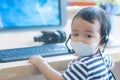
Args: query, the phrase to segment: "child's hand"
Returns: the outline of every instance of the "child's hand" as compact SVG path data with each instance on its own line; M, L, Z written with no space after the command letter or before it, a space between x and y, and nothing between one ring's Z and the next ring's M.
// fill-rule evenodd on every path
M41 73L45 76L47 80L64 80L64 79L61 75L60 73L55 70L50 66L49 65L45 59L43 57L39 56L34 56L30 58L29 61L31 63L36 67L38 68Z
M36 55L34 57L33 55L30 59L29 57L29 62L31 63L38 68L42 63L46 63L46 61L43 57Z

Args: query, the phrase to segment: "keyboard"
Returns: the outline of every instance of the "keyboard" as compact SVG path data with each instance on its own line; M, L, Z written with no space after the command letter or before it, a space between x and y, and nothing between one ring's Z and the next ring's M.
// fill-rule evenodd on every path
M0 50L0 62L9 62L13 61L26 60L30 58L31 56L36 55L41 55L43 57L58 56L59 55L72 54L71 50L70 52L69 50L66 46L65 43L56 43L52 44L45 44L38 46L29 47L19 48L10 49Z

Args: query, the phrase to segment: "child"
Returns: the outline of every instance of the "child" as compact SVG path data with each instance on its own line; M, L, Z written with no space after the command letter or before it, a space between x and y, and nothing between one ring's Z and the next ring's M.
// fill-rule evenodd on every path
M106 46L108 39L109 34L111 29L111 25L110 18L106 12L99 8L93 7L88 7L81 10L75 15L72 21L71 30L71 45L73 48L75 52L78 56L78 58L72 61L68 66L67 70L62 74L61 74L48 65L48 63L40 56L34 56L29 59L30 64L31 63L40 70L41 73L49 80L114 80L114 76L111 71L110 69L112 68L113 63L111 59L108 55L103 54L103 52Z

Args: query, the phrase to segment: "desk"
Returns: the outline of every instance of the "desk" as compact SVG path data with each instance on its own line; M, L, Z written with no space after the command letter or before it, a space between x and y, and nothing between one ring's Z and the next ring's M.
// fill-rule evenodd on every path
M41 73L36 69L35 68L34 66L29 63L28 64L28 60L25 60L23 61L10 62L6 63L0 63L0 80L6 80L19 78L23 77L36 75ZM52 57L46 58L46 59L51 66L55 69L59 71L62 71L66 69L64 68L66 68L68 63L73 59L76 57L72 55L63 55L65 56Z
M28 64L28 60L23 60L25 61L19 61L4 63L0 63L0 80L7 80L19 78L29 76L40 74L40 73L34 66L29 63ZM55 69L59 71L64 71L66 69L67 65L71 60L77 58L73 55L64 55L62 56L50 57L46 58L46 59L51 66ZM120 62L120 47L115 47L117 48L112 48L112 49L110 48L106 49L106 53L109 53L111 57L112 57L115 62L115 63Z

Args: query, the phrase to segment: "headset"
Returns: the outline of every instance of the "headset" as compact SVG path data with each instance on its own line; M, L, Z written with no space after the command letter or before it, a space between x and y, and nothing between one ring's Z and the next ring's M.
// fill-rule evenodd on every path
M103 40L104 44L102 52L104 52L106 47L109 40L109 38L107 34L106 34L103 36ZM72 51L68 46L67 44L68 42L71 38L71 34L70 33L68 38L69 39L67 39L65 44L67 48L69 51L70 52L72 53L75 52L72 48ZM107 32L106 31L106 33L107 33Z
M69 34L68 38L65 43L66 47L70 53L75 53L75 51L74 50L69 48L67 44L68 42L71 38L71 34Z

